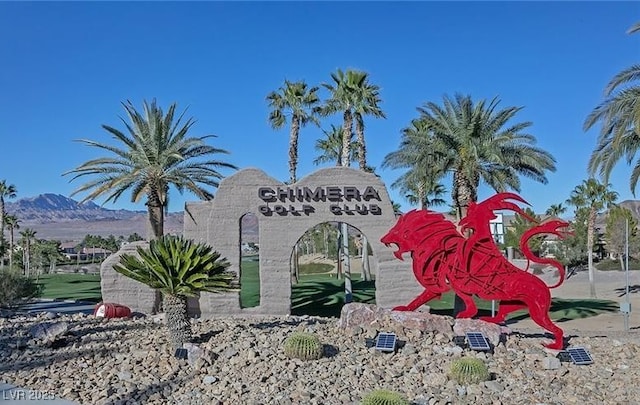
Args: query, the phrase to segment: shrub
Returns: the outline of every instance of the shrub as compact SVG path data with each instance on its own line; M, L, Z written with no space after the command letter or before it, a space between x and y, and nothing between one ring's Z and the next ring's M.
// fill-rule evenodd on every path
M622 269L621 265L619 260L605 259L595 264L596 268L601 271L621 271ZM629 270L636 270L640 269L640 260L629 257Z
M361 402L361 405L408 405L409 403L401 394L391 391L382 389L378 389L371 392L364 397Z
M10 308L14 307L24 300L30 299L39 296L41 293L41 288L34 280L24 276L17 272L9 270L0 270L0 307Z
M291 358L297 358L303 360L313 360L321 358L323 355L323 347L317 336L307 333L295 332L284 341L284 351L287 356Z
M484 362L481 359L468 357L463 357L453 361L450 368L450 376L461 385L475 384L483 381L487 381L490 377L488 369Z

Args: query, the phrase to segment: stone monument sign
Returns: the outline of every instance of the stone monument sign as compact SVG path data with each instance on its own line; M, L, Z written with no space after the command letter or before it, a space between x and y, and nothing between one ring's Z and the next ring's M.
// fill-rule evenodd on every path
M294 184L285 184L269 176L261 170L251 168L240 171L222 181L212 201L186 203L184 218L184 237L209 244L231 263L230 270L241 274L240 225L242 217L251 212L258 218L259 234L259 249L260 305L252 308L240 308L239 292L215 294L203 292L199 299L191 302L190 311L203 317L231 314L289 314L291 310L291 254L296 244L308 229L326 222L346 222L367 237L372 250L371 271L375 276L377 305L394 308L422 291L411 270L411 258L403 262L394 259L393 249L381 244L380 239L397 222L385 184L373 174L345 167L334 167L319 170L303 178ZM120 252L104 262L102 270L103 282L102 289L104 302L117 302L146 312L153 308L153 302L147 302L153 295L146 294L141 286L133 280L124 280L112 268Z

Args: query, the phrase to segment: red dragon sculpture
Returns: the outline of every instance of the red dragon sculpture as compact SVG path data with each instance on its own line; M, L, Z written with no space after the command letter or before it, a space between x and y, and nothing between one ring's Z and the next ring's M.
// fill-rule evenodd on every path
M554 259L536 257L528 248L528 241L536 235L553 234L562 238L568 233L561 229L568 227L568 223L560 220L552 220L532 227L521 237L520 248L529 261L551 265L557 269L560 275L558 283L550 287L538 277L515 266L506 260L493 241L489 223L496 217L494 210L510 210L535 223L513 200L527 204L520 196L512 193L500 193L484 201L470 204L467 215L459 223L460 231L441 214L427 210L413 210L401 216L395 225L380 241L388 246L394 244L398 247L394 254L401 261L404 253L411 252L414 276L426 290L407 305L393 308L400 311L412 311L445 292L452 290L465 302L465 310L458 314L457 318L470 318L476 316L478 311L473 299L474 295L486 300L499 300L499 308L495 317L481 317L487 322L502 323L510 312L527 308L533 321L554 335L554 342L545 346L552 349L560 350L564 348L563 331L550 320L551 295L549 289L557 287L565 280L564 267Z

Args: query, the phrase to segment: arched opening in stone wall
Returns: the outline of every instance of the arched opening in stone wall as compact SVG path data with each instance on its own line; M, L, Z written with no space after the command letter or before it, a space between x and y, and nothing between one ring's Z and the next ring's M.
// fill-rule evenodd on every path
M348 256L350 271L346 271L341 247L342 241L341 224L337 222L325 222L308 229L298 240L291 253L290 259L291 281L291 314L299 315L339 316L347 294L345 288L350 278L351 290L351 301L375 304L375 271L372 263L374 259L371 247L365 235L359 229L347 224L348 242Z
M255 307L260 305L260 282L259 259L260 254L259 237L259 227L258 220L255 214L249 212L242 216L239 221L240 231L240 295L240 308L246 308Z

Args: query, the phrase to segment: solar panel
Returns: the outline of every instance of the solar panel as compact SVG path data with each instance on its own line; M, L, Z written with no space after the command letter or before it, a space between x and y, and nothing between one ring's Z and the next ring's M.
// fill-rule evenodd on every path
M466 332L466 336L469 347L473 350L487 351L490 350L490 347L487 340L483 334L479 332Z
M375 349L381 351L391 352L395 351L396 343L397 338L395 333L384 333L380 332L376 338Z
M569 353L574 364L579 365L585 365L592 364L593 360L589 353L582 347L575 347L567 349Z

